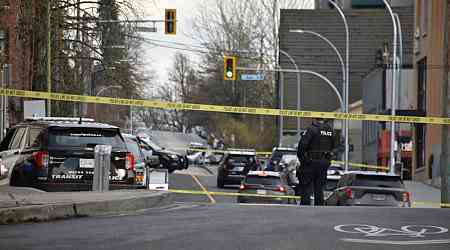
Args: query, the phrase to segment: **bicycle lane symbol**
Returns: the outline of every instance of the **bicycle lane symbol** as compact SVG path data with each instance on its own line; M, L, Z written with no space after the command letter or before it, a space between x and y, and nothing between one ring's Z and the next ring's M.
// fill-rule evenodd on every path
M334 227L335 231L348 234L364 236L364 239L344 238L342 241L358 243L384 244L399 245L408 245L431 244L450 244L450 239L441 239L425 240L427 236L444 234L448 232L448 229L443 227L426 225L406 225L399 228L389 228L371 225L357 224L345 224L343 225L338 225ZM397 237L400 236L407 237L408 240L385 240L382 238L393 237Z

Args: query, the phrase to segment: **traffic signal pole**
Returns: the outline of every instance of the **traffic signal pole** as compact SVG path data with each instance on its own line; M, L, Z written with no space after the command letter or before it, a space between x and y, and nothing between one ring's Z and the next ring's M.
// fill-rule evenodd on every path
M443 29L444 27L443 36L444 40L443 47L443 54L442 52L443 60L442 65L444 65L443 69L442 88L442 117L448 117L449 113L448 112L449 98L448 94L449 86L449 79L448 75L449 71L449 62L448 58L449 54L448 27L449 29L448 20L448 1L443 1ZM442 146L440 163L441 183L441 203L449 203L450 199L449 195L450 193L450 175L449 152L449 140L448 125L442 125Z

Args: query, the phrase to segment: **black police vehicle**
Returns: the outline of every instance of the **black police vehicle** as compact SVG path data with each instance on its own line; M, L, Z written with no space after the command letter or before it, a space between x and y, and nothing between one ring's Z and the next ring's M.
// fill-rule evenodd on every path
M177 153L166 150L155 143L147 137L143 137L138 135L139 143L143 151L151 151L152 154L159 157L160 167L167 169L169 173L173 173L176 170L182 170L188 168L189 164L187 157Z
M91 119L75 118L39 117L28 119L9 130L0 145L0 154L2 161L9 170L10 186L24 186L33 187L48 191L85 191L92 190L92 184L94 168L94 149L96 145L112 145L111 158L110 189L135 188L135 158L128 150L118 127L95 122Z
M226 185L239 185L245 177L249 171L256 170L259 168L256 158L256 150L234 149L229 149L223 158L218 168L217 183L217 187L222 188Z

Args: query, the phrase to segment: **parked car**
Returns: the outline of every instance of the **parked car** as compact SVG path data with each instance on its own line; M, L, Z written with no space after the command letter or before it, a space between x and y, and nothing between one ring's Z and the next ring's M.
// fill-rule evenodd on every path
M326 200L326 205L337 206L383 206L406 207L411 207L411 200L410 193L405 188L400 176L391 174L368 171L369 172L357 171L352 171L344 174L340 179L335 190L332 193Z
M158 145L146 136L146 138L142 138L138 136L140 147L145 151L150 152L154 155L159 156L160 167L167 169L169 173L173 173L176 170L180 170L187 169L189 165L188 158L178 153L166 150Z
M267 165L266 169L272 171L276 168L280 161L284 154L285 155L296 155L297 151L296 149L292 148L286 148L278 147L274 147L272 151L272 154Z
M121 134L118 127L95 122L91 119L76 118L36 117L28 119L9 130L0 145L0 155L3 163L10 172L9 181L11 186L24 186L33 187L49 191L58 191L91 190L94 171L94 149L96 145L112 145L110 179L110 189L129 188L136 188L135 175L135 159L132 153L128 151L124 139Z
M300 165L297 155L291 154L286 154L282 156L278 163L274 168L274 171L281 171L285 168L288 167L289 164Z
M256 160L256 150L236 149L230 149L225 155L223 159L218 168L217 183L217 187L222 188L226 185L239 185L249 171L255 170L259 167Z
M135 136L130 134L122 134L125 140L127 148L133 155L135 160L136 172L135 180L136 184L143 188L146 188L148 183L147 180L147 168L159 167L159 157L152 155L152 151L148 154L144 151L140 145L139 139Z
M268 171L250 171L247 175L243 180L240 186L239 190L239 194L262 195L260 196L237 196L237 203L265 203L288 204L296 204L296 200L292 198L276 197L272 196L294 196L295 192L293 188L289 185L287 176L282 173L278 172ZM271 197L264 197L264 195L268 195Z

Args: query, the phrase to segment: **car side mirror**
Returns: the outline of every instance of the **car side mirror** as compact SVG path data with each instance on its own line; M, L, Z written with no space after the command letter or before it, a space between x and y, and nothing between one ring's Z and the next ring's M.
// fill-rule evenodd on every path
M155 167L159 166L160 162L159 157L157 156L153 156L154 155L150 156L146 156L145 159L146 166Z

